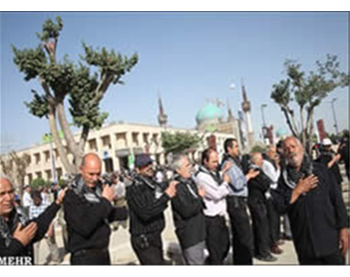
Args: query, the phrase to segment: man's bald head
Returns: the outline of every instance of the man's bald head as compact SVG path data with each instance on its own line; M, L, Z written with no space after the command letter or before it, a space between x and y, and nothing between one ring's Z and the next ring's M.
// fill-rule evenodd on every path
M101 175L101 171L102 165L101 160L97 154L93 153L87 153L83 158L82 163L80 167L80 171L85 182L88 187L94 187L96 186Z
M251 156L251 162L260 167L262 167L263 162L263 158L261 153L255 152L257 153L252 153Z

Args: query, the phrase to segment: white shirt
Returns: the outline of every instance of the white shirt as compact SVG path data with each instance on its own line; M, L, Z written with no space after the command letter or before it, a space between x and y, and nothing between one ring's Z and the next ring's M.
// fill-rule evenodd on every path
M23 207L25 207L25 208L30 206L33 205L33 202L31 197L29 193L28 192L24 192L23 197Z
M279 178L281 173L279 168L276 170L272 163L266 160L263 160L262 170L272 181L271 185L270 186L271 189L277 189L278 183Z
M225 182L220 185L208 174L203 172L199 172L195 178L196 183L198 188L204 188L205 192L205 196L204 200L206 207L204 210L204 214L207 216L224 216L226 212L226 208L227 206L226 201L226 197L229 193L229 185Z
M125 197L126 193L125 184L123 182L119 181L118 182L115 186L115 193L116 199L123 199Z

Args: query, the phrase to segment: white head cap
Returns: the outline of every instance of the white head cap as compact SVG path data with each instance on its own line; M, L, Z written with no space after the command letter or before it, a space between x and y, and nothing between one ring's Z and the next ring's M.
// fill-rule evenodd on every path
M328 146L332 145L332 141L328 138L324 138L322 141L322 145L324 146Z

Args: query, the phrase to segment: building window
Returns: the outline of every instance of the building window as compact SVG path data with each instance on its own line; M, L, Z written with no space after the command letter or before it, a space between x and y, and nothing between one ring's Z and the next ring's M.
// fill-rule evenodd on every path
M42 178L42 174L40 171L35 173L36 174L36 178Z
M38 164L39 164L41 160L40 157L40 153L35 153L37 154L34 154L35 159L35 163Z
M45 151L44 154L46 164L48 161L49 163L50 156L50 152L49 151Z
M136 145L137 147L139 144L138 138L139 134L140 133L132 133L132 143Z
M125 132L123 133L117 133L115 134L116 138L116 147L119 148L125 148L126 146L126 134Z
M111 136L107 135L105 136L104 136L101 138L103 147L106 148L111 149L111 142L110 137Z
M93 140L89 140L88 144L89 142L89 149L93 151L97 151L96 152L98 151L97 146L97 144L96 139L91 139Z
M45 171L46 177L46 178L49 182L50 181L52 180L52 175L51 170L47 170Z
M59 153L57 149L54 150L54 155L57 160L59 157Z
M148 145L149 144L148 137L149 137L149 133L144 133L143 136L143 142Z
M63 175L63 173L62 168L57 168L56 170L58 178L59 179L61 179Z
M26 176L28 176L28 183L31 184L33 179L33 175L30 173Z
M152 139L152 141L157 147L159 143L158 140L158 134L153 134Z

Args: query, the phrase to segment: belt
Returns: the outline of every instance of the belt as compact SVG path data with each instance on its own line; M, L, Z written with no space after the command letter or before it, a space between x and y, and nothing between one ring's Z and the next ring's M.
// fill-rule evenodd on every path
M79 250L75 252L72 253L72 256L76 257L83 256L87 254L107 253L108 251L107 247L102 249L85 249Z

